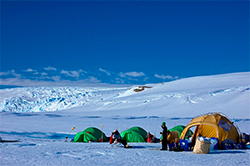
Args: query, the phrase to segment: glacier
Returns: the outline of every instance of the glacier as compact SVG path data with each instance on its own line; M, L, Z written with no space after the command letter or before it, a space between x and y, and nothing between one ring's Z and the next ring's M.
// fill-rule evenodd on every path
M0 96L7 96L3 98L1 97L0 110L2 112L44 112L57 111L72 108L83 105L93 99L102 96L106 96L110 94L115 92L120 91L125 88L92 88L70 87L26 87L22 88L17 88L0 90ZM11 96L8 95L11 94Z

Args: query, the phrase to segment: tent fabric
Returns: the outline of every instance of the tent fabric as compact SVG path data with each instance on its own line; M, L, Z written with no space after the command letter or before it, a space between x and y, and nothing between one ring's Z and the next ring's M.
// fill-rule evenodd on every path
M99 140L99 139L103 139L103 141L107 141L107 138L105 134L100 130L94 127L90 127L86 129L85 128L84 132L88 132L93 135L93 136Z
M145 142L145 139L141 136L143 135L141 135L135 131L132 131L126 130L122 132L121 135L122 139L126 140L128 142Z
M92 135L86 132L79 132L75 135L73 143L74 142L96 142L99 140Z
M132 131L134 131L138 133L145 139L147 138L147 133L143 128L139 127L133 127L127 130Z
M90 127L81 132L79 132L75 135L73 143L74 142L98 142L100 139L104 141L105 142L107 141L107 137L106 136L103 132L98 129L93 127Z
M206 137L213 138L211 137L218 138L219 149L220 147L221 149L221 144L224 140L228 139L232 139L235 143L239 143L240 141L239 129L229 120L226 116L219 113L209 113L192 119L188 125L186 126L181 135L180 139L184 139L187 134L187 131L192 127L196 127L196 131L193 137L201 136Z
M128 142L147 142L145 141L147 138L147 132L143 129L140 127L133 127L129 129L124 131L121 133L121 137Z
M177 131L178 133L179 138L181 135L181 134L185 128L185 126L181 125L177 125L179 126L176 126L171 129L168 130L171 131ZM193 134L194 133L190 130L189 129L186 135L187 137L187 135L192 136Z

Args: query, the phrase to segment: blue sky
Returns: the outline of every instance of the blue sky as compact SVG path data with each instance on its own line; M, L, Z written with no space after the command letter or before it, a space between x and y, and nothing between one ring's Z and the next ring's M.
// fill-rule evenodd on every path
M58 85L79 85L96 83L119 84L140 84L165 82L188 77L249 71L249 1L135 1L56 1L1 1L1 85L41 86Z

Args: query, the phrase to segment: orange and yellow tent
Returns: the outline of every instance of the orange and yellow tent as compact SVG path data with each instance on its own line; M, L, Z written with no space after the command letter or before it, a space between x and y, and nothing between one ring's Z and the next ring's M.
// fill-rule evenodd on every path
M185 139L185 137L189 129L193 127L196 127L193 135L193 140L200 136L212 138L212 137L217 138L218 138L218 144L220 149L221 147L221 143L227 141L232 141L236 143L240 143L240 132L239 130L226 116L219 113L209 113L192 119L188 125L185 128L182 133L180 137L180 139Z

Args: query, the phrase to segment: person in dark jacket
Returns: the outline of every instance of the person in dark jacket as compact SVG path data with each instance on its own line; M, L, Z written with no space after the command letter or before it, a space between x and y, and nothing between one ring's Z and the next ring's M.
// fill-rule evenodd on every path
M168 144L167 140L168 134L168 130L166 126L166 124L164 121L161 126L163 130L163 131L159 133L162 134L162 149L160 150L168 150L167 145Z
M128 145L126 140L123 140L119 132L117 131L119 130L115 130L112 134L112 142L119 142L123 144L125 148L130 148L132 147Z

